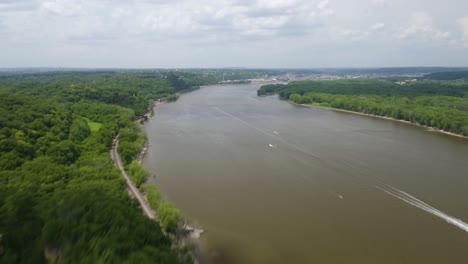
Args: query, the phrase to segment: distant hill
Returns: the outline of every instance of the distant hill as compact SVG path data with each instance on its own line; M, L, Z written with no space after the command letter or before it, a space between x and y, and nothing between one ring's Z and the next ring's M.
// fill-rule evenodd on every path
M463 79L464 80L468 80L468 71L451 71L449 72L439 72L428 74L423 76L423 79L436 80L459 80Z

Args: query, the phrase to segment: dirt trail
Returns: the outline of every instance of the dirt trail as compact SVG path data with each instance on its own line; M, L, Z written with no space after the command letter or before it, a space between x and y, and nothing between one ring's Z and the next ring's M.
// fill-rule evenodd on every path
M134 197L136 197L139 202L141 207L146 215L151 219L157 219L156 213L152 210L147 202L141 193L135 185L125 170L119 155L117 151L119 142L119 135L117 135L113 142L113 145L110 151L111 156L114 161L116 166L120 169L124 178L126 179L128 188Z

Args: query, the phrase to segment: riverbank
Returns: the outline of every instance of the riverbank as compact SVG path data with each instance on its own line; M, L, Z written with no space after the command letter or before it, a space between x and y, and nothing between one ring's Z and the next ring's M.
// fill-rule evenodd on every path
M151 119L154 115L154 108L164 105L167 102L165 101L153 101L151 108L144 116L145 116L145 119L141 118L137 121L140 123L140 128L143 129L144 127L145 122L149 119ZM140 153L137 158L137 161L141 163L145 156L147 152L149 145L148 140L146 140Z
M468 139L468 136L465 136L442 130L436 128L405 120L392 118L390 117L371 114L370 114L359 112L343 109L341 109L330 107L321 106L309 104L299 104L292 101L288 100L289 103L297 106L306 107L318 108L330 110L340 112L348 113L365 116L377 118L382 119L389 120L402 123L409 124L416 126L425 128L429 131L432 132L436 132L452 136L461 138Z
M184 255L188 253L195 264L201 263L201 254L200 237L204 230L190 226L186 220L181 221L182 226L174 233L174 242L173 246L179 249L182 255ZM149 117L142 122L138 121L140 122L141 134L144 131L146 122L152 119L157 108L167 103L167 101L156 101L152 103L151 108L145 116ZM149 143L148 138L143 146L142 150L139 155L137 159L141 164L147 152L149 147ZM149 198L144 195L146 203ZM157 210L155 210L155 214L157 218ZM152 175L156 175L153 171Z

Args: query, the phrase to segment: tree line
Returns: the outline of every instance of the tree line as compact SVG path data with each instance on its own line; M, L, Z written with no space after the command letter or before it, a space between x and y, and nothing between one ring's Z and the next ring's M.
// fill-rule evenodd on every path
M311 81L295 82L285 85L279 84L262 86L258 91L258 95L279 94L282 98L291 100L296 103L341 109L394 118L432 127L457 134L468 136L468 83L462 82L441 82L423 81L409 82L401 85L382 79L347 79L332 81Z

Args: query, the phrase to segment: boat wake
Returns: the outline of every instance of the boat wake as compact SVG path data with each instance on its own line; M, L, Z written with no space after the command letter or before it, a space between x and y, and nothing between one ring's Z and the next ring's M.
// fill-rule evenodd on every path
M384 180L378 178L377 181L385 187L376 186L374 187L398 199L429 213L440 218L453 225L467 232L468 232L468 224L459 219L453 217L431 206L411 195L390 185L386 184ZM349 171L344 171L335 164L331 163L327 160L296 145L291 143L280 137L278 132L274 130L273 134L263 130L260 128L249 123L242 119L223 110L218 107L212 107L217 111L236 120L249 127L263 134L283 143L291 148L319 161L326 165L330 168L340 172L344 172L345 174L350 175ZM331 189L327 188L328 193L335 197L343 199L342 195L336 192ZM309 182L315 182L311 178L304 175L295 175ZM357 175L354 175L354 177L362 180L367 180ZM277 147L273 144L268 144L272 149ZM348 165L348 166L352 166L352 161ZM303 162L307 164L307 161ZM373 179L366 179L371 180Z
M403 191L391 186L387 185L388 186L382 187L376 186L376 188L396 198L427 212L444 220L449 223L467 232L468 232L468 224L459 219L453 217L433 207Z

